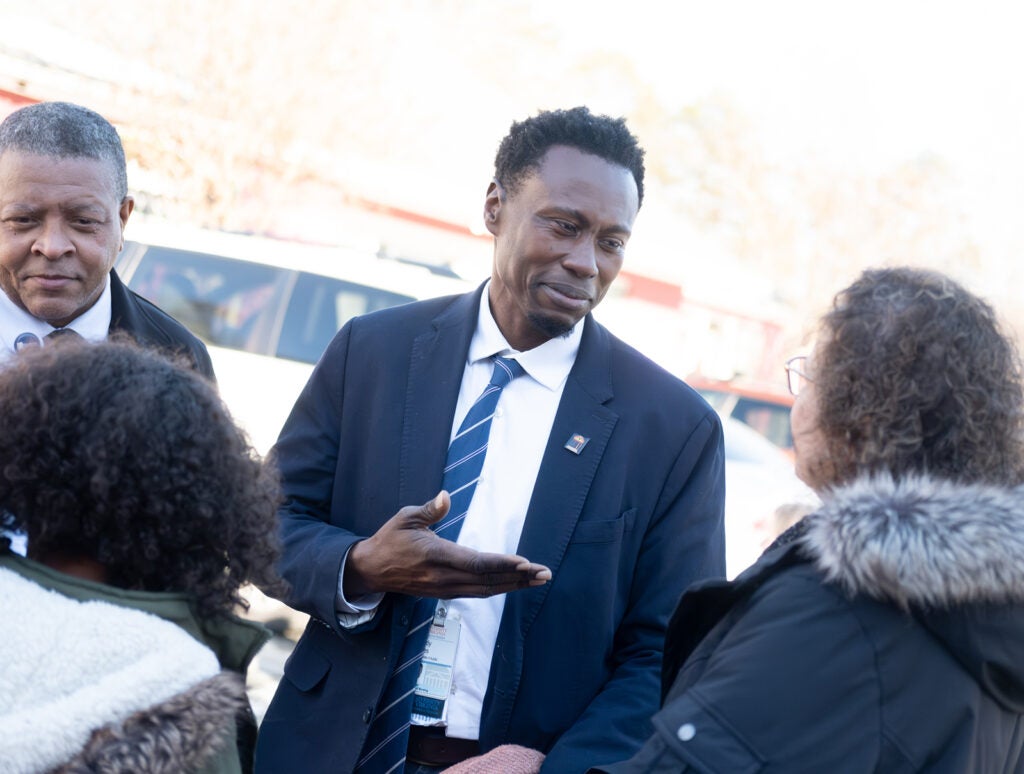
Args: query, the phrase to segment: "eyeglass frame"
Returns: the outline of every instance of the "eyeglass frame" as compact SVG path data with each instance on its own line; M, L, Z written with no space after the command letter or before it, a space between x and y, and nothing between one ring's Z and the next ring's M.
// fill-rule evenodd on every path
M806 363L808 357L804 355L800 355L789 358L784 364L784 368L787 376L787 388L792 396L797 397L803 388L804 382L813 384L814 380L808 375L803 367Z

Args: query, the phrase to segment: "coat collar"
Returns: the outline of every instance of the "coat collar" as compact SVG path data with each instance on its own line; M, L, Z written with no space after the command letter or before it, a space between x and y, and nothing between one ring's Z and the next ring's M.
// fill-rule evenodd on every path
M190 594L175 592L153 592L123 589L70 576L6 550L0 552L0 569L8 569L47 589L80 601L98 600L122 607L143 611L175 624L213 651L222 667L244 673L252 659L270 637L270 631L261 624L233 615L218 617L204 617L199 615Z
M977 484L967 485L923 477L895 480L889 476L876 476L855 481L826 495L823 508L805 519L805 534L798 540L828 580L836 582L852 594L863 594L907 608L948 608L960 604L1022 602L1024 596L1024 486L1013 489Z
M424 502L435 495L441 487L450 434L469 345L476 322L476 314L482 291L482 284L475 292L457 296L432 319L429 329L415 338L411 348L404 409L404 423L400 456L399 502L406 503Z

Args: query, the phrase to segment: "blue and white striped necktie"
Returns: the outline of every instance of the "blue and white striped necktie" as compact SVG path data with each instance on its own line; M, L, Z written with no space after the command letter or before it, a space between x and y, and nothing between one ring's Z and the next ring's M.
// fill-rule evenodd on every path
M361 774L399 774L405 761L414 691L419 674L419 668L437 601L431 598L419 598L415 604L411 627L404 641L400 656L379 703L356 769ZM465 518L483 467L491 424L501 392L510 381L525 372L517 361L496 356L490 382L466 415L449 447L442 485L451 497L451 507L443 519L432 527L435 532L446 539L456 541Z

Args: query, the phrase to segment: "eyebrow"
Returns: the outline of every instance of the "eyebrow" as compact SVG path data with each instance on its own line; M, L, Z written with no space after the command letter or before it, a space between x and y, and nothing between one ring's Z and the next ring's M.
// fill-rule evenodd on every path
M586 224L590 226L591 220L582 211L572 208L556 205L541 211L541 214L561 214ZM616 233L631 237L631 229L623 224L616 224L608 228L603 230L603 233Z
M73 203L63 204L60 207L61 211L70 212L90 211L91 212L106 212L106 207L102 204L98 202L71 202Z
M82 201L75 201L68 203L60 203L58 206L61 212L76 212L85 210L105 212L105 206L102 202L94 200L84 200ZM47 209L47 205L41 205L34 203L23 201L16 200L7 202L2 205L4 211L11 211L33 213Z

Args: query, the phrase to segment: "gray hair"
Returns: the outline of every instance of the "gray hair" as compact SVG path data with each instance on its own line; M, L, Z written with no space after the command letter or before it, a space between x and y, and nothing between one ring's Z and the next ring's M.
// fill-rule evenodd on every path
M0 125L0 155L9 150L57 158L90 158L106 163L112 172L115 192L120 201L127 196L126 160L121 140L114 127L98 113L81 106L65 102L43 102L22 108L8 115Z

